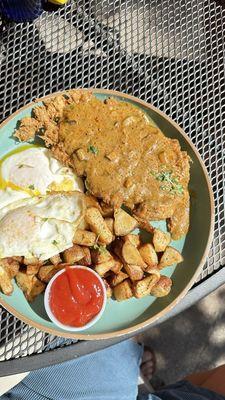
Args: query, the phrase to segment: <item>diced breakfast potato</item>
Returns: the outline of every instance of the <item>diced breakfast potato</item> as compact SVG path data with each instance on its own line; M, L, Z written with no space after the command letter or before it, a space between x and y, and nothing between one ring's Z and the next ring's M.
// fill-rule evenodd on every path
M18 285L22 290L24 293L26 298L30 302L34 300L36 296L43 292L45 288L45 284L39 280L36 276L32 275L28 275L24 272L19 272L16 276L16 280Z
M131 243L128 241L127 241L123 244L122 251L122 255L124 260L126 264L137 265L142 267L143 268L147 267L146 266L146 263L145 263L136 247Z
M142 258L149 267L155 267L158 263L158 257L154 248L152 244L148 243L146 243L139 248L139 252Z
M65 266L69 265L70 264L63 263L55 266L53 265L47 265L41 266L40 270L39 268L38 276L40 280L46 283L48 283L53 276L59 271L65 268Z
M94 265L102 263L107 261L112 260L112 256L108 250L106 249L105 248L103 252L100 247L95 249L91 249L91 258Z
M59 254L56 255L50 258L50 262L54 265L57 265L61 263L62 261L62 260Z
M136 219L131 216L126 212L123 209L119 208L114 211L114 230L116 235L119 236L124 236L128 234L132 231L137 227L137 223Z
M161 269L165 267L170 266L176 263L176 264L182 262L183 260L183 258L181 254L175 248L168 246L162 256L160 260L159 267Z
M72 265L79 261L85 257L85 255L84 251L82 247L76 244L74 244L71 248L67 249L63 252L63 256L64 262L65 262Z
M132 281L142 280L144 274L143 270L140 266L136 265L134 265L124 264L124 268L127 273Z
M103 217L112 217L114 212L114 211L113 207L107 204L102 201L101 203L100 201L100 206L101 210L100 211Z
M26 273L28 275L33 275L37 274L41 266L38 264L29 264L28 266L27 264Z
M97 235L99 243L106 244L108 244L112 242L113 238L113 236L106 223L100 212L97 208L93 207L91 207L87 209L86 213L85 218L87 222L90 226L91 230Z
M97 273L102 277L110 270L111 270L111 269L115 264L114 260L111 260L104 262L96 265L95 268L94 268Z
M5 295L11 295L13 291L13 287L10 275L6 267L5 269L4 266L0 265L0 287L2 291Z
M153 287L157 282L159 278L155 275L150 275L145 278L141 280L134 283L133 285L134 295L136 298L140 298L150 295L151 291Z
M36 257L29 257L31 258L24 257L23 264L28 265L32 264L36 264L43 265L43 262L41 261Z
M116 274L118 274L121 270L123 266L123 264L121 260L115 255L113 255L114 265L111 269L111 271L115 273Z
M106 292L107 298L111 298L112 296L112 289L106 279L102 279L106 289Z
M140 236L135 234L129 234L122 237L124 238L122 238L125 242L128 241L133 244L136 248L140 246L141 244Z
M77 229L81 230L85 230L89 231L90 229L89 225L88 224L85 220L86 219L82 218L77 227Z
M0 265L5 268L6 271L8 272L9 276L11 279L15 277L19 270L19 266L20 267L18 260L17 262L13 257L8 257L0 260Z
M109 229L113 236L114 236L114 219L112 218L105 218L105 222L107 225Z
M84 256L79 262L80 265L85 266L90 266L92 263L90 249L87 247L83 247Z
M161 231L162 230L156 229L154 230L153 239L153 244L156 252L163 252L169 244L171 240L171 236L170 233Z
M95 207L96 208L100 210L101 210L101 209L100 205L98 201L93 195L88 192L85 195L85 204L87 208Z
M125 273L121 271L117 274L113 274L109 279L109 283L110 281L111 286L115 287L116 286L122 282L129 277L128 276L126 273Z
M125 280L116 286L114 287L113 292L114 296L117 301L121 301L126 300L134 296L133 295L133 294L130 281L128 280L130 279L127 279Z
M13 256L15 257L11 257L11 258L21 264L23 263L23 259L25 259L21 256Z
M158 278L159 280L160 276L160 268L159 270L158 265L156 268L148 267L147 270L146 268L144 272L152 275L156 275Z
M155 296L156 297L162 297L166 296L170 293L172 285L172 281L169 277L165 276L161 276L158 282L155 284L151 290L151 295Z
M88 230L77 229L74 235L73 242L75 244L91 247L95 245L97 237L95 233L94 232L86 231Z
M154 227L151 225L149 221L144 220L141 218L135 215L135 217L138 223L138 227L143 230L145 230L145 231L150 233L154 233Z

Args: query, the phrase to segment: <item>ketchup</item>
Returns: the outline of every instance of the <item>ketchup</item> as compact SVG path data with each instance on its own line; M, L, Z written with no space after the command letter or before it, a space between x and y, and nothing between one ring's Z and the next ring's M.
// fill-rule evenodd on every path
M104 295L103 288L98 278L90 271L86 269L66 267L66 270L53 281L50 291L49 300L50 309L57 320L63 324L75 327L80 327L84 326L96 316L101 310L104 300Z

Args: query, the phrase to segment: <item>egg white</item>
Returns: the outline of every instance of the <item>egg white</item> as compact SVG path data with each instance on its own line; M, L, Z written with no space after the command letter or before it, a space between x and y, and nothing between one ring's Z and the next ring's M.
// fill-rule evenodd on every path
M83 181L75 175L71 169L62 165L59 161L52 157L48 149L40 147L29 147L4 158L1 164L0 170L1 176L1 180L0 184L5 187L9 187L16 188L17 191L26 191L27 193L39 195L44 195L53 191L75 191L73 190L83 191Z
M36 257L41 260L46 260L72 246L73 242L74 232L82 217L84 212L84 206L82 194L78 192L62 193L52 194L45 196L38 196L30 198L19 199L14 208L12 203L0 208L0 258L15 256Z

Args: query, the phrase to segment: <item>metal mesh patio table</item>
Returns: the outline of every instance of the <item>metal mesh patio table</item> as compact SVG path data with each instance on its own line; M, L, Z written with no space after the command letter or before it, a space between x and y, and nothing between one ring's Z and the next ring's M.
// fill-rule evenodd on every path
M225 3L221 1L199 0L79 0L69 2L63 7L55 11L46 11L37 19L31 23L18 24L1 20L0 25L0 120L4 119L17 109L35 99L56 91L78 87L95 87L113 89L134 95L153 104L176 121L190 137L202 156L210 176L215 196L216 216L215 233L208 260L195 285L177 307L164 318L168 318L186 308L225 282L225 200L225 19ZM1 308L0 353L0 376L6 375L38 368L66 360L104 348L122 339L86 342L64 339L37 330L20 321L5 310Z

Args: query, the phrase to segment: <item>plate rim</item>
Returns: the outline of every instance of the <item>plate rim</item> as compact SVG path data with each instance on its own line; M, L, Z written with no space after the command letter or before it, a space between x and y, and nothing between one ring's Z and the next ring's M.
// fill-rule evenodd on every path
M207 258L213 238L215 219L215 207L214 196L210 179L205 165L197 149L194 145L189 137L179 125L163 112L151 104L132 95L115 90L94 88L73 88L52 93L37 99L20 108L3 121L0 125L0 129L1 129L10 122L13 118L24 110L30 107L34 107L37 103L49 98L62 94L66 94L70 90L75 90L90 91L97 94L104 94L108 96L118 96L130 100L147 108L155 112L168 121L179 133L189 145L195 154L201 166L206 181L209 194L210 206L210 227L207 241L203 255L197 268L190 281L176 298L166 307L155 315L147 319L143 322L127 328L117 330L109 333L87 334L81 334L59 331L55 328L48 328L40 323L32 321L31 319L25 316L11 306L0 296L0 304L13 315L25 323L44 332L66 338L81 340L99 340L116 338L137 332L149 326L165 315L175 307L182 299L195 282Z

